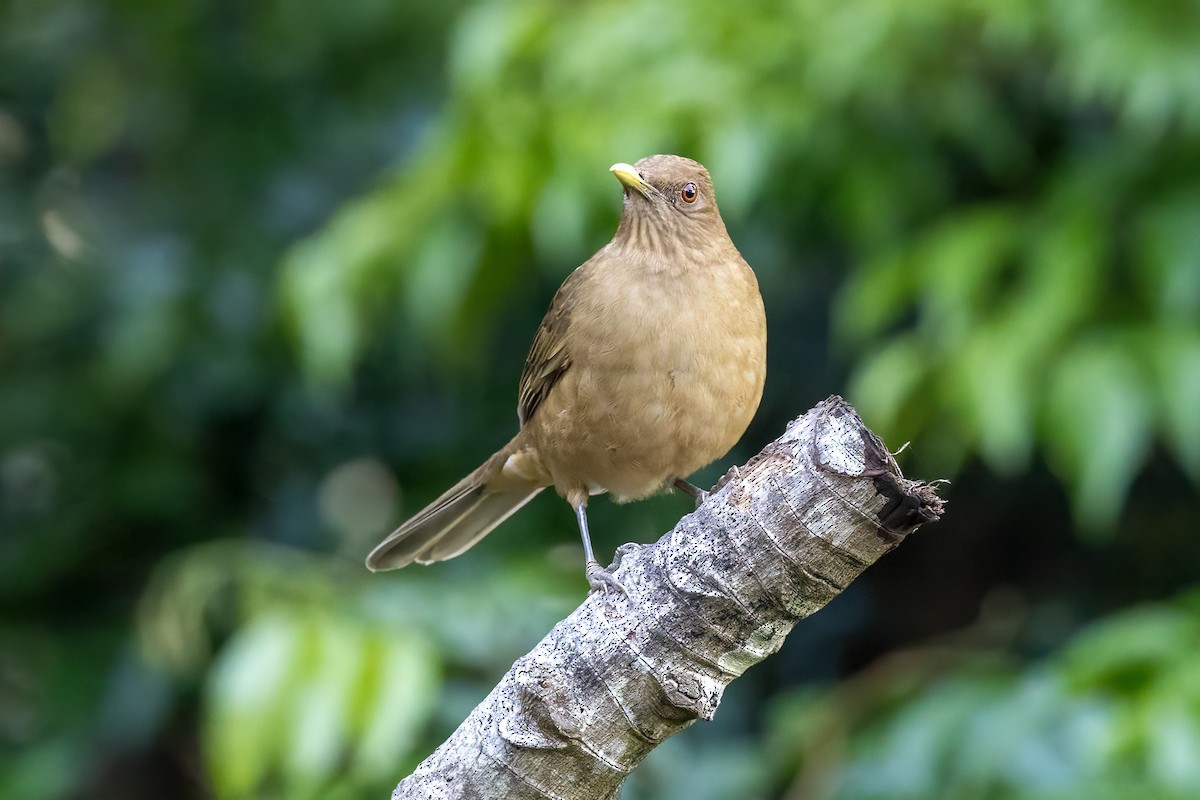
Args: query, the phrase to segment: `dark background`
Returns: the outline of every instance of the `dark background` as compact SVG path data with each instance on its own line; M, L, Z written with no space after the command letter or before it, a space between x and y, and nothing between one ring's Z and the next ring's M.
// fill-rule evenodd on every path
M438 3L11 0L0 2L0 796L7 798L382 798L585 592L573 516L547 494L460 560L372 577L360 560L377 539L480 462L515 432L516 381L531 336L557 284L615 230L620 194L606 167L659 151L694 156L711 168L730 233L759 275L769 318L769 373L763 405L740 446L698 483L749 457L819 399L843 393L901 456L910 477L951 479L947 518L921 531L790 636L783 650L732 685L716 717L659 748L628 784L626 798L910 798L1189 797L1200 787L1200 94L1200 7L1195 3L772 2L751 9L714 0L565 4L524 0ZM597 549L656 538L689 508L686 498L671 495L628 506L592 504Z

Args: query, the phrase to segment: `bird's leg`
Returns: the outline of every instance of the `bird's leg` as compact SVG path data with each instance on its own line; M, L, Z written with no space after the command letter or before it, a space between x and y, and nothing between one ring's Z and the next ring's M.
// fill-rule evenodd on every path
M673 483L673 486L683 492L693 497L697 508L706 500L710 493L680 478L676 478Z
M601 591L606 593L610 587L621 593L625 593L625 589L610 572L604 569L595 559L589 532L586 514L586 495L583 500L574 504L583 544L585 556L585 573L591 592Z

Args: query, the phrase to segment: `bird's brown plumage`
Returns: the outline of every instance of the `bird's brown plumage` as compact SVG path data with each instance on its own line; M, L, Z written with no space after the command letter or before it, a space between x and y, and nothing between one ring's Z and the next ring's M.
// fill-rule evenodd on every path
M728 236L717 207L710 177L701 164L678 156L662 155L612 167L625 189L624 206L615 238L563 281L535 335L519 382L519 433L486 463L385 539L366 560L372 570L443 560L466 550L546 486L552 485L581 515L589 494L609 492L620 502L644 498L724 455L744 432L760 401L765 375L765 317L756 279Z

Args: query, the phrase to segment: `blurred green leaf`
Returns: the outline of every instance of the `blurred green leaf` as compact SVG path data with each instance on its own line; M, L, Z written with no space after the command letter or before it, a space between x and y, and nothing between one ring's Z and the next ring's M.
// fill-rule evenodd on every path
M1065 357L1051 385L1045 424L1048 448L1058 468L1075 482L1074 509L1084 532L1111 531L1131 482L1143 464L1151 439L1152 406L1146 391L1142 372L1125 347L1115 342L1085 346Z
M909 268L917 271L918 283L924 287L922 323L932 329L925 333L929 340L958 345L979 327L979 317L989 312L1004 288L999 280L1001 271L1013 257L1017 244L1018 220L1011 210L1002 208L982 208L955 217L936 230L925 235L921 248L913 257Z
M1167 321L1200 322L1200 270L1194 256L1200 252L1200 231L1194 222L1200 215L1200 188L1188 186L1176 196L1168 195L1162 198L1159 205L1147 209L1141 219L1137 244L1139 261L1137 276L1146 286L1152 300Z
M424 637L402 629L380 628L368 644L372 657L358 686L355 769L357 773L384 783L395 777L397 758L411 757L420 731L437 703L440 686L437 652Z
M917 285L918 267L912 254L890 253L867 263L849 280L839 296L835 311L835 325L840 337L852 343L857 343L884 332L885 326L892 325L909 306Z
M1001 474L1012 474L1027 466L1034 443L1033 359L1037 357L1002 330L979 331L962 353L954 376L961 384L961 414L969 421L967 427L978 432L980 451L991 467Z
M866 359L863 368L857 375L849 393L850 400L858 407L871 426L886 431L894 430L906 404L928 376L929 358L920 342L911 336L904 338L898 337L880 351Z
M1156 337L1147 356L1157 368L1157 388L1161 396L1167 426L1171 434L1169 438L1180 462L1194 481L1200 484L1200 414L1196 413L1200 405L1200 333L1195 328L1168 331L1160 340Z
M1200 642L1200 625L1193 615L1165 606L1152 606L1128 611L1107 619L1077 637L1061 656L1064 674L1076 688L1086 691L1097 691L1134 697L1144 696L1147 689L1160 679L1163 671L1193 657Z
M346 617L318 615L303 617L263 615L241 629L218 657L209 683L205 742L215 786L220 797L260 797L280 790L284 797L322 796L322 789L349 780L369 787L393 777L396 763L404 760L428 718L438 693L436 654L422 636L410 631L369 631Z
M290 698L301 688L294 673L303 655L303 630L284 616L263 618L240 632L215 665L210 680L209 718L204 729L209 767L217 796L234 798L258 796L277 762L287 755L286 736L295 722L287 717L291 705Z

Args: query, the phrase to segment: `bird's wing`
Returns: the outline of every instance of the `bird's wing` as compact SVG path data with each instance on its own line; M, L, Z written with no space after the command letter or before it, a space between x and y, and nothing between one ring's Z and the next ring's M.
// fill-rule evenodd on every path
M552 388L571 365L571 358L567 348L566 339L576 286L587 264L568 275L556 293L545 316L540 324L526 359L519 384L518 416L520 424L524 426L547 396Z

